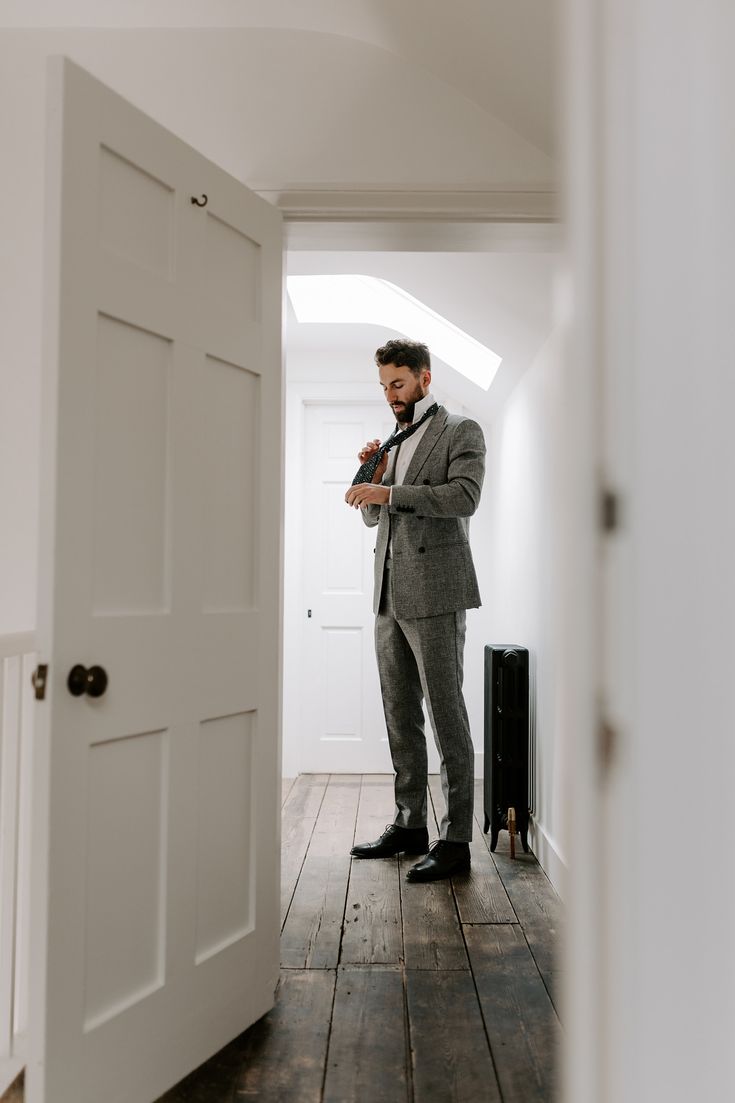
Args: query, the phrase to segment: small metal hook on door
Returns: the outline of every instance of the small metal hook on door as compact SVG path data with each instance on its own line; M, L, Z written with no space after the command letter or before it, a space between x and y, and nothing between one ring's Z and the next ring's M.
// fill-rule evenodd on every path
M191 203L199 207L206 207L208 200L208 196L202 192L202 196L201 200L194 196L191 197Z

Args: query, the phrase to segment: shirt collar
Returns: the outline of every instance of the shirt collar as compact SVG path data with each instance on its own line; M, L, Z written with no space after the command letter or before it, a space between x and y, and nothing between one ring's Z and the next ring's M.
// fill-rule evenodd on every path
M430 392L418 402L417 402L414 408L413 425L421 419L421 418L436 400L432 394Z

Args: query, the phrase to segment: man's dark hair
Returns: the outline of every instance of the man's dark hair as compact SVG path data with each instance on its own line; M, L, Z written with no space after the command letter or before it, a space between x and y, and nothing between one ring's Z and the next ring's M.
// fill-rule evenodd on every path
M375 354L375 363L380 366L393 364L397 367L407 366L413 374L417 376L424 370L430 370L431 366L429 349L425 344L405 339L392 339L378 349Z

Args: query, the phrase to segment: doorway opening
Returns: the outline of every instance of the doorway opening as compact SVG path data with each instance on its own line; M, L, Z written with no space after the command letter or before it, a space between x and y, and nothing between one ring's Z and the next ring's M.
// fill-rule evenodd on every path
M374 350L397 332L373 324L300 324L288 303L286 334L286 485L284 629L283 776L325 770L366 773L390 771L372 644L372 533L344 506L343 494L352 477L356 453L366 438L383 437L394 427L382 397L373 360ZM391 223L291 223L287 229L287 274L296 276L358 274L391 281L503 356L500 369L487 392L434 355L432 393L451 410L475 418L492 438L515 388L536 362L554 330L554 297L561 252L561 229L554 223L395 222ZM490 591L497 584L487 545L502 486L519 478L514 450L522 449L523 426L504 430L504 472L488 472L484 502L472 524L471 538L478 570ZM482 776L482 647L496 637L491 608L487 604L469 616L464 685L475 739L478 776ZM423 341L422 333L405 334Z

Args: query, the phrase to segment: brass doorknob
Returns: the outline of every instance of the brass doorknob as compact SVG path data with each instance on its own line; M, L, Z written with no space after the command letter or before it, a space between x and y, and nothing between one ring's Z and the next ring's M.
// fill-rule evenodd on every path
M105 693L108 683L108 677L106 671L100 666L95 665L87 668L79 663L73 667L68 676L67 685L70 693L74 696L80 696L86 693L90 697L96 698L101 696Z

